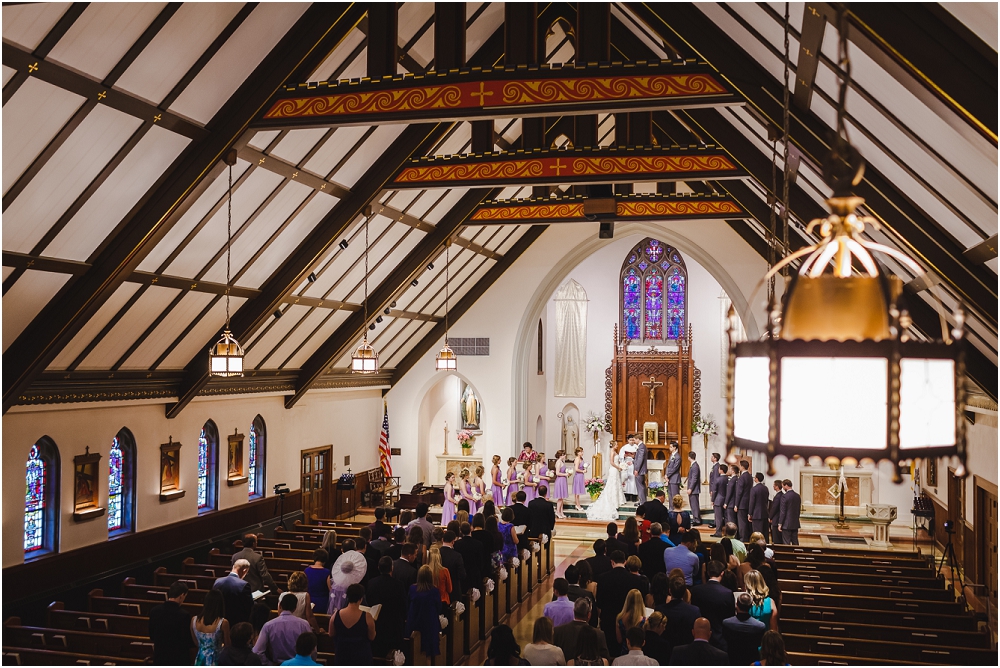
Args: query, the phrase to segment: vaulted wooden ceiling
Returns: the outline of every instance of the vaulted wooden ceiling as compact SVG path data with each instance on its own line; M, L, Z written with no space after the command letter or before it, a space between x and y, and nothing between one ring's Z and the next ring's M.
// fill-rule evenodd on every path
M478 226L469 220L484 201L558 195L569 186L460 187L392 190L391 181L413 158L565 146L720 146L736 163L739 178L617 183L617 193L717 193L742 211L727 222L766 257L772 151L767 129L781 126L785 4L592 3L578 16L576 4L467 3L448 7L409 2L397 5L357 3L59 3L3 6L3 285L4 411L16 404L139 398L177 398L167 409L172 417L196 395L288 390L290 407L310 388L392 384L441 338L444 326L444 241L455 236L450 258L453 322L545 231L544 219ZM997 48L976 34L977 20L935 5L851 5L853 83L849 104L851 137L869 163L858 193L882 225L870 237L916 257L934 272L949 315L960 303L967 311L970 377L995 400L997 353ZM298 84L448 69L567 63L705 62L735 94L733 100L709 106L677 104L629 113L613 108L590 115L355 124L266 127L263 117L273 102ZM836 5L790 5L793 167L790 246L812 241L804 227L824 212L820 164L836 115ZM221 158L234 146L239 157L233 172L233 332L246 348L247 377L223 382L208 379L206 352L225 322L227 170ZM371 242L368 307L381 318L369 335L381 354L382 374L359 379L346 371L363 331L364 236L366 220ZM916 332L931 336L940 331L926 282L915 282L902 266L886 263L910 284ZM537 25L536 45L527 44L531 17ZM505 13L518 28L505 34Z

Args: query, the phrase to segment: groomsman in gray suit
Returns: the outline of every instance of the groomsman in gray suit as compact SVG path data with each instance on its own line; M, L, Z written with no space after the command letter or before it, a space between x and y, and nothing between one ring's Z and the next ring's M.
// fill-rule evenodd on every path
M719 453L712 453L711 460L712 464L709 473L709 494L710 502L714 505L716 496L716 492L720 478L724 477L720 472L720 461L721 457ZM718 520L717 514L711 526L716 529L719 525Z
M634 473L636 481L638 504L644 504L647 500L647 448L643 440L639 439L637 436L633 436L638 446L633 459Z
M700 504L700 496L701 478L700 467L697 461L697 454L693 451L689 451L688 456L691 461L687 478L686 484L692 516L692 525L701 525Z
M681 481L680 471L681 467L681 462L678 450L678 444L675 442L670 442L670 456L666 465L665 475L667 479L669 496L668 501L668 507L671 507L673 497L679 494Z

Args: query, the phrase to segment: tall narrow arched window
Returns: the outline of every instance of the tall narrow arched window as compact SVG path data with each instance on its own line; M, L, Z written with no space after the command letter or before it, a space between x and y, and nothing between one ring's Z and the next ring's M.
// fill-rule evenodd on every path
M134 504L135 494L134 485L136 448L132 434L128 429L122 428L113 440L109 458L108 491L108 527L109 535L116 536L134 531Z
M201 430L198 442L198 512L202 513L215 510L217 506L218 450L218 432L213 421L209 420Z
M24 546L25 561L57 551L59 511L60 463L58 449L50 439L44 437L30 447L26 464L26 484L24 522Z
M248 482L248 493L250 499L264 498L265 494L265 465L266 443L266 431L264 422L261 416L257 415L252 422L249 434L249 459Z
M622 267L620 278L621 314L621 336L637 343L659 343L682 338L686 330L687 314L687 272L683 258L677 250L655 239L646 238L630 250Z

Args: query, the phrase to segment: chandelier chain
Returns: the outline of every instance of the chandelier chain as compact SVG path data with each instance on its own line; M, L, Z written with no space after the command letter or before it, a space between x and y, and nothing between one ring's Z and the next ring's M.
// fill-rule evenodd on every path
M363 304L364 330L363 336L365 342L367 342L368 320L368 281L369 265L368 261L369 233L369 226L370 216L365 218L365 261L364 284L364 300Z
M789 208L791 171L789 167L790 115L790 3L786 1L784 13L784 79L783 102L783 182L782 205L782 259L786 258L790 254L789 239ZM787 265L783 275L787 278Z
M445 265L446 281L445 319L446 330L445 331L445 346L448 346L448 340L449 320L448 316L450 292L450 239L446 243L446 261Z
M227 279L226 284L226 330L230 330L230 294L231 272L231 235L232 213L233 172L233 165L228 165L228 186L227 209L227 242L226 265L226 275Z
M848 30L847 9L842 7L838 13L838 66L837 74L839 82L837 113L837 134L849 142L849 138L846 121L846 99L851 77L851 64L848 52Z

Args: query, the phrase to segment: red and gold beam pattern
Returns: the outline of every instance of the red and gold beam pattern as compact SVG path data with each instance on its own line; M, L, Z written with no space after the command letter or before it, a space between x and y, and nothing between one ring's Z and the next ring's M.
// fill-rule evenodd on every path
M616 214L606 219L621 222L631 222L677 220L739 219L750 215L736 202L724 194L692 195L669 195L636 194L616 196ZM584 197L559 197L497 201L482 205L467 221L467 225L579 223L594 222L584 215Z
M253 126L291 128L496 118L592 114L596 112L640 111L743 104L743 100L709 64L693 61L658 61L525 67L475 68L380 78L301 84L281 90Z
M552 149L429 157L412 160L403 167L390 184L393 189L452 187L501 187L531 185L567 185L594 184L744 178L746 174L724 150L712 145L685 147L631 147Z

